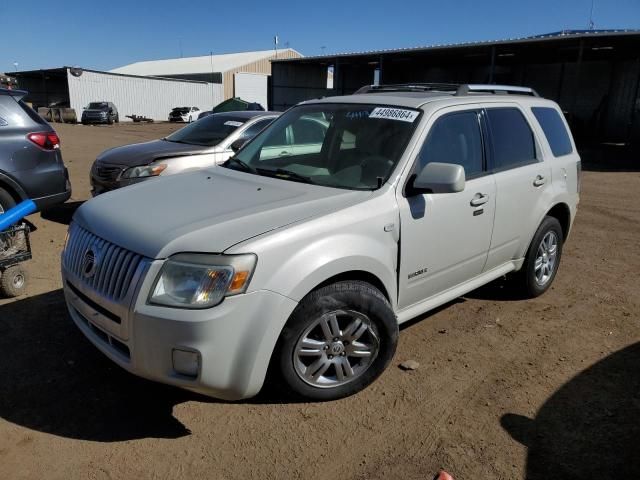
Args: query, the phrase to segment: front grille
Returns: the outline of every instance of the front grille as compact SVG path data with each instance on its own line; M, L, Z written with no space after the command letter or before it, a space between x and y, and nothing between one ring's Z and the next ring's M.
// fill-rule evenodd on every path
M70 228L68 240L63 259L66 269L72 273L84 284L99 294L114 301L122 300L128 293L137 270L141 267L144 257L105 240L73 223Z
M95 177L101 180L106 181L116 181L123 170L123 168L118 166L103 165L95 164L94 171Z

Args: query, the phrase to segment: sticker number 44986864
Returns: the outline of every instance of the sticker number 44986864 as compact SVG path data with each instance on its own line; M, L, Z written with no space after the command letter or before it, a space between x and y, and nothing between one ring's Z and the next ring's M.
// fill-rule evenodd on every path
M381 107L376 107L369 116L369 118L389 119L403 121L411 123L415 121L419 114L419 112L411 110L391 108Z

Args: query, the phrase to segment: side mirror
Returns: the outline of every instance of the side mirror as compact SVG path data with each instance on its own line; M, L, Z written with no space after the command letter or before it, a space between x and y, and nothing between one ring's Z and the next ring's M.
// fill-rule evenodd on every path
M428 193L454 193L463 191L465 187L465 174L464 169L461 165L444 163L433 162L426 165L423 169L413 180L409 185L408 194L413 195Z
M246 139L239 138L232 143L231 143L230 147L231 149L234 153L240 150L245 143L246 143Z

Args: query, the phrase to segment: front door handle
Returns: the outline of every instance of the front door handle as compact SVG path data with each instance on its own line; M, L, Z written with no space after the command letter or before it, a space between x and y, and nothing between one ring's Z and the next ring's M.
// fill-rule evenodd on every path
M486 203L489 199L489 195L480 193L477 193L470 202L471 207L477 207L482 205Z
M545 177L542 175L537 175L533 183L534 186L539 187L545 184L546 182Z

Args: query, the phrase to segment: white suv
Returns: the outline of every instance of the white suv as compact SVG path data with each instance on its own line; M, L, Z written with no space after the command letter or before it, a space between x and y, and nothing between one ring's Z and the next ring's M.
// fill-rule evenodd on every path
M361 390L379 377L393 357L398 339L398 325L508 273L527 296L537 296L549 288L557 272L563 246L575 217L579 191L580 159L559 107L527 88L489 85L417 85L367 87L354 95L310 101L291 108L221 166L165 178L103 195L84 204L75 214L62 259L64 289L71 317L84 334L104 353L123 368L141 376L228 400L254 396L261 388L270 369L295 394L318 401L340 398Z

